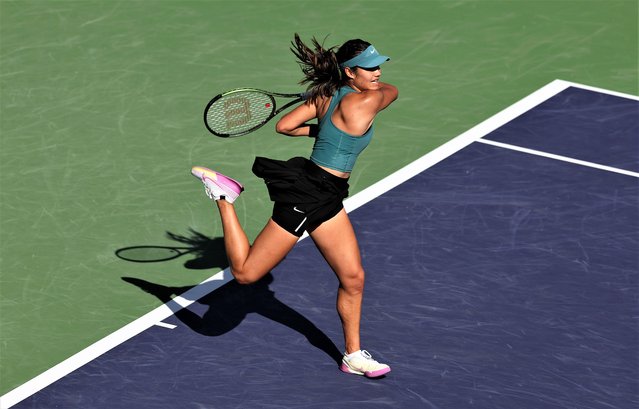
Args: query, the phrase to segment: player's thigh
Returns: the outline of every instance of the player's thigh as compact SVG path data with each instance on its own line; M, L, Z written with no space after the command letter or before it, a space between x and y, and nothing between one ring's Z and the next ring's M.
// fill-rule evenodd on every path
M269 272L286 256L295 245L298 240L297 237L285 230L270 219L265 227L256 238L249 252L249 255L243 266L243 271L250 276L260 277Z
M361 257L359 247L354 230L346 211L343 208L338 214L315 229L310 235L321 253L340 279L347 278L363 279L363 270L361 264Z

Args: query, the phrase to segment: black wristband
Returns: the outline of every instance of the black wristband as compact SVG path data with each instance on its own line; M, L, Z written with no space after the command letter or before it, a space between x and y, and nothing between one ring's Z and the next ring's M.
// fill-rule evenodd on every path
M314 138L318 136L319 130L319 126L316 124L309 124L309 135L307 136Z

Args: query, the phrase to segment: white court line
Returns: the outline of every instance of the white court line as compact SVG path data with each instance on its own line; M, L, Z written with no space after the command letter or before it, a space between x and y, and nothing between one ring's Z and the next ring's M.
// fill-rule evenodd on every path
M7 409L25 399L91 361L149 328L155 325L231 280L231 275L227 269L217 273L189 291L150 312L118 330L0 397L0 409ZM555 80L507 108L392 174L345 200L344 205L348 212L356 209L441 161L560 92L571 86L608 94L639 100L639 97L618 93L561 80ZM306 238L306 233L300 240Z
M625 170L595 163L576 159L563 156L521 147L491 140L481 139L476 142L478 142L503 148L553 159L579 165L622 174L639 178L639 173Z
M219 272L195 287L178 297L146 314L51 368L27 382L0 397L0 409L7 409L27 398L112 349L155 325L159 325L164 320L183 308L188 306L221 286L230 280L230 275L226 270Z
M169 329L174 329L178 327L176 325L163 322L159 322L154 325L156 326Z
M639 101L639 96L613 91L581 84L558 80L567 84L581 89L588 90L600 93L619 97Z

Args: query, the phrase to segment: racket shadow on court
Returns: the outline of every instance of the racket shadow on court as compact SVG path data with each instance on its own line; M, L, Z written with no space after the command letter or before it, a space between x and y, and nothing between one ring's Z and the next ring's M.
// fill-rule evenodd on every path
M206 309L203 313L195 313L190 307L182 308L178 303L173 301L173 296L184 295L197 286L170 287L132 277L121 277L125 281L154 296L169 306L179 320L196 333L206 336L221 336L237 328L248 314L256 313L296 331L305 337L310 344L324 352L339 365L343 355L329 337L304 316L278 299L269 285L275 280L270 272L258 282L248 285L243 285L232 280L218 287L218 283L210 281L200 285L211 287L198 292L203 295L195 301ZM212 239L191 230L191 237L180 236L168 233L171 238L187 246L177 248L165 247L169 249L177 249L181 253L169 259L175 258L188 254L196 257L184 263L186 268L197 269L226 266L226 258L222 239ZM150 249L159 246L137 246L118 250L117 255L124 260L138 262L165 261L152 258ZM149 257L135 256L128 254L139 250L126 250L137 248ZM165 253L168 258L170 251L159 245ZM225 258L220 264L220 254ZM137 257L138 259L128 260L128 257Z
M227 268L228 264L224 247L223 238L211 238L203 234L191 229L188 236L179 235L171 232L167 232L167 237L177 242L177 246L140 245L121 248L115 251L115 255L119 258L126 261L138 263L152 263L163 262L179 258L183 256L186 258L184 266L189 269Z

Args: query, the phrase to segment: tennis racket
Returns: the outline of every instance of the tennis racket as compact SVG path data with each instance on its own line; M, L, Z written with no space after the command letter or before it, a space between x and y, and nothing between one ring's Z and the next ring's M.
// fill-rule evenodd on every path
M278 114L287 108L304 100L304 94L289 94L275 93L252 88L240 88L225 92L216 96L208 103L204 112L204 121L208 130L215 135L221 137L235 137L247 134L256 130L261 127ZM290 100L282 106L277 108L275 97Z

